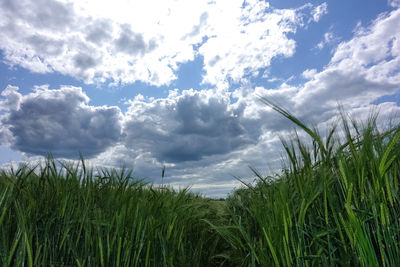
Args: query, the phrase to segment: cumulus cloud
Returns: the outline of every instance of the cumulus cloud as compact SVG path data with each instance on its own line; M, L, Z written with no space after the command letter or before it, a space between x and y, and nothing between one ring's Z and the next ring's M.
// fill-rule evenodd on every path
M4 142L16 150L35 155L44 155L49 152L58 157L76 157L78 152L82 152L87 157L92 157L102 152L119 140L121 128L121 113L118 107L95 107L88 105L89 99L80 87L65 86L55 90L51 90L46 86L36 87L34 92L23 96L18 91L18 87L8 86L2 93L3 99L0 106L5 113L1 119L1 134Z
M258 69L269 66L272 58L279 56L290 57L295 53L295 41L287 35L295 32L297 28L303 26L303 17L308 16L317 21L324 12L324 4L315 8L306 15L302 9L275 9L264 1L225 0L221 1L147 1L143 3L117 0L111 4L106 1L65 1L45 0L35 1L29 0L11 1L6 0L0 2L0 30L2 34L2 41L0 45L6 63L10 65L19 65L34 72L47 73L56 71L82 80L87 83L106 83L113 85L132 83L139 81L155 86L168 85L177 78L176 73L182 63L194 60L196 56L203 56L205 74L202 81L213 84L225 84L229 81L237 82L247 75L256 75Z
M339 45L332 59L333 63L338 64L341 62L351 62L366 69L374 70L379 69L384 72L383 74L388 74L393 71L398 70L398 64L400 52L400 45L399 40L400 34L397 29L400 25L400 10L398 9L392 12L382 14L373 22L371 26L367 28L361 27L357 27L355 34L355 38L347 42L344 42ZM378 78L376 75L374 78Z
M126 53L130 55L136 55L138 54L143 55L148 52L156 48L157 44L152 40L147 44L145 43L143 35L138 33L135 33L131 30L129 25L125 24L121 26L121 32L119 38L115 41L116 51L118 52L122 52Z
M231 174L247 177L251 172L245 166L258 163L257 159L271 158L268 162L276 167L279 162L278 146L279 140L274 132L291 128L287 123L272 115L272 111L259 102L258 95L263 93L277 98L285 96L277 91L272 92L263 88L252 89L248 88L237 89L234 93L217 89L201 91L185 90L181 92L174 90L165 98L157 99L146 98L140 95L130 101L128 111L123 115L117 107L95 107L88 104L89 99L80 88L66 86L56 90L49 89L45 86L37 87L30 94L21 95L17 87L9 86L3 91L0 106L4 113L1 119L0 139L2 144L31 155L43 155L47 152L52 152L55 157L74 158L80 150L87 157L91 157L95 165L115 167L124 166L133 167L141 177L147 177L156 182L159 175L159 168L163 165L167 166L169 183L175 186L188 186L195 183L198 191L209 183L220 184L214 194L220 194L224 189L228 192L233 184Z
M309 106L318 106L326 110L336 105L338 101L350 108L360 106L368 105L383 95L389 95L394 93L400 89L400 42L400 34L397 30L398 25L400 28L400 10L396 10L389 13L383 14L368 27L358 27L355 37L349 41L340 43L335 51L330 63L320 72L313 75L313 79L306 83L294 98L297 105L305 107L300 111L305 112L310 111Z
M204 58L204 68L206 73L203 78L203 82L220 85L229 81L236 83L240 82L247 75L258 75L258 70L269 66L273 58L278 56L289 57L295 53L296 44L294 40L288 37L288 33L295 33L297 28L302 25L303 14L300 9L288 9L278 10L270 7L269 3L262 1L246 1L244 8L237 7L242 5L241 1L230 2L231 8L224 8L218 0L216 4L218 8L211 10L210 15L208 20L212 26L212 33L205 43L199 48L199 52ZM232 9L236 6L241 12L236 12Z
M309 69L305 70L302 74L302 77L306 79L311 79L316 75L317 71L316 69Z
M241 121L242 119L240 111L232 109L228 92L217 94L213 90L203 91L186 90L181 94L172 91L169 97L146 102L146 99L134 99L125 117L124 129L126 144L129 148L150 152L158 161L174 162L193 161L199 160L206 156L229 153L255 141L249 135Z
M181 92L171 91L168 97L157 99L151 99L140 96L130 102L130 106L124 116L122 139L119 143L101 154L93 160L95 165L118 166L133 167L135 176L147 178L156 183L161 183L160 177L162 166L166 166L166 173L165 182L175 187L191 186L194 191L200 191L204 193L204 188L208 186L207 195L212 196L222 196L240 184L231 176L234 175L245 178L251 176L251 172L247 165L256 166L262 170L276 170L280 165L280 142L276 131L284 131L292 129L292 125L281 119L259 101L258 96L263 93L277 98L276 92L271 92L263 88L258 88L254 91L249 88L240 88L233 94L226 91L212 90L203 91L185 90Z
M133 167L135 176L146 178L156 183L161 183L161 167L166 166L165 182L175 187L191 186L192 190L205 193L209 196L222 196L240 185L232 176L242 177L251 183L253 174L247 166L255 167L266 175L271 175L281 168L285 153L279 139L280 135L290 139L295 125L261 103L258 96L264 96L280 104L307 123L318 125L322 134L337 120L338 111L336 104L328 105L317 95L307 103L296 105L296 98L303 89L284 85L278 89L274 90L258 87L254 89L242 87L229 96L228 92L197 92L193 91L173 92L167 98L155 99L139 98L131 102L130 107L124 118L123 139L118 145L111 147L94 159L96 165ZM394 114L400 114L400 108L394 103L382 103L377 106L369 102L372 98L360 101L355 93L347 99L354 102L346 110L359 120L365 120L372 108L378 107L380 114L380 121L384 123ZM191 115L194 121L187 121L185 117ZM301 136L307 136L300 131Z
M84 71L97 65L98 64L97 60L92 57L92 56L82 53L78 53L73 57L74 67L79 68L79 69Z
M38 0L33 2L29 1L20 1L4 0L1 4L3 17L2 22L8 24L10 27L18 25L12 24L10 20L15 19L31 24L34 28L54 30L62 31L69 27L74 22L74 16L71 3L62 3L58 1Z
M98 19L93 22L89 23L83 31L86 34L85 39L101 47L104 43L109 41L112 39L113 27L113 22L108 19Z

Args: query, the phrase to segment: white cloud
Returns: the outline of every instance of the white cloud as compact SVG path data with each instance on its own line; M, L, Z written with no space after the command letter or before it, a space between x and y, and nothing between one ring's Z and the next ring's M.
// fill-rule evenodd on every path
M400 0L388 0L388 4L393 7L396 8L400 7Z
M295 9L277 10L269 7L268 3L260 1L250 3L240 12L233 10L224 8L223 2L217 1L218 7L210 11L210 16L209 20L212 27L210 37L199 49L199 53L204 56L205 69L206 73L204 77L204 81L212 84L219 84L225 82L229 79L237 83L246 75L255 73L258 69L269 66L272 59L277 56L291 57L294 54L296 45L294 40L287 37L287 34L295 32L297 27L300 23L300 18ZM235 1L233 5L241 6L241 1ZM231 4L232 1L227 1Z
M328 13L328 6L326 2L325 2L320 5L314 8L312 12L312 16L314 21L317 22L321 19L322 16Z
M326 111L330 110L336 106L339 101L350 109L362 106L368 106L382 96L392 94L400 90L400 42L400 34L397 30L397 25L400 25L400 10L396 10L389 13L381 15L367 28L359 26L353 39L339 44L329 64L320 73L313 73L313 79L304 84L294 98L297 107L301 114L316 114L312 117L316 118ZM308 70L303 74L309 74ZM310 107L316 107L311 110Z
M326 32L324 35L324 39L316 45L316 49L317 47L320 51L321 50L325 47L325 45L333 43L336 39L337 40L339 39L335 37L333 33L334 32Z
M337 64L348 62L361 67L367 71L370 78L386 78L387 76L391 77L390 73L393 72L394 76L397 76L395 71L399 69L400 41L400 34L397 28L400 24L400 9L399 9L387 14L382 14L369 28L358 27L357 29L355 38L348 42L344 42L339 45L332 59L332 63Z
M295 51L295 41L286 35L295 32L296 28L303 25L304 12L299 9L273 9L267 2L261 1L223 0L214 2L200 1L176 1L172 0L158 1L133 1L117 0L112 2L106 1L83 1L27 0L11 1L7 0L0 3L0 29L2 33L0 48L3 52L6 63L13 65L19 65L34 72L47 73L55 71L81 79L87 83L109 83L114 85L139 81L158 86L170 84L176 77L178 65L192 60L198 55L204 56L205 82L216 84L223 84L230 79L237 82L247 75L257 73L257 69L269 66L271 59L277 56L291 57ZM325 12L322 4L311 12L314 20Z
M315 69L309 69L305 70L302 74L302 77L306 79L311 79L317 74L317 70Z

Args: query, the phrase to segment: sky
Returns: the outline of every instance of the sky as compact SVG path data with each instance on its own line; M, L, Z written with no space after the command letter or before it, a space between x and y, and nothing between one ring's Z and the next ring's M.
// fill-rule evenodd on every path
M37 161L50 152L58 160L76 160L81 152L90 165L117 168L124 166L133 169L135 176L156 184L161 184L161 169L166 166L164 182L176 188L190 186L193 191L212 197L223 197L240 186L236 176L252 182L254 178L249 165L265 175L271 175L283 167L284 155L279 136L292 136L294 125L261 102L259 97L265 97L281 105L307 123L325 129L337 120L339 103L352 117L365 120L372 110L378 110L381 119L397 116L400 108L400 0L359 0L305 1L283 0L264 1L248 0L149 0L143 1L107 0L0 0L0 166Z

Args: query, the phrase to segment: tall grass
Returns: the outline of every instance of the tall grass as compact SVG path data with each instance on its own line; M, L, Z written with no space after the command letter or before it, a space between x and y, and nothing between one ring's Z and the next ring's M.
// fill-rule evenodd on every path
M120 171L103 169L96 174L86 168L84 162L68 165L49 159L45 164L34 167L22 166L16 170L3 170L0 174L0 266L321 266L400 266L400 198L399 190L400 168L400 127L393 127L386 131L380 131L377 126L377 117L373 116L363 124L348 119L343 111L341 124L332 127L325 136L321 136L316 128L311 128L285 110L265 99L265 103L294 123L309 136L311 141L304 140L295 131L292 140L281 139L288 158L287 167L274 177L264 177L253 169L258 182L235 191L224 201L214 201L189 192L188 189L176 191L166 186L155 187L133 178L130 172L125 169Z
M311 129L284 109L263 98L265 103L297 125L311 137L312 142L303 142L295 132L293 140L281 140L289 160L289 165L278 178L271 180L255 172L260 181L254 186L248 185L246 189L235 191L227 200L227 208L231 218L231 225L227 227L215 227L231 246L230 257L236 266L388 266L400 266L400 210L399 187L400 171L399 148L400 128L393 128L386 132L379 132L376 121L377 117L373 115L364 126L351 119L350 122L342 111L342 124L343 136L338 135L337 126L333 126L324 139L316 129Z
M176 191L167 187L155 188L131 177L131 173L126 171L104 170L96 177L82 165L56 167L56 161L49 159L44 167L31 168L21 167L17 171L1 172L0 177L0 266L7 266L204 266L217 264L219 260L213 258L219 245L219 236L202 220L215 220L216 211L210 207L210 202L186 190Z

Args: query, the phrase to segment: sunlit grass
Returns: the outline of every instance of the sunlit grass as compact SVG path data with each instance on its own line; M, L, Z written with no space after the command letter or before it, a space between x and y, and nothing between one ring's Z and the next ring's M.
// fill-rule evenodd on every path
M132 178L131 173L126 171L104 170L96 177L82 166L65 166L58 169L54 160L50 160L39 171L26 167L21 167L16 171L2 172L0 178L0 254L1 266L177 266L205 266L209 264L218 263L218 259L214 259L215 251L219 244L219 237L202 219L215 220L216 216L215 211L210 207L210 201L202 198L185 190L177 191L167 187L157 188Z
M243 266L387 266L400 266L400 220L399 183L400 173L399 148L400 128L393 128L386 132L379 132L376 121L377 116L372 116L364 126L348 120L342 111L342 138L337 132L338 127L334 126L325 137L320 136L316 129L311 129L288 112L267 100L263 99L265 103L300 127L312 138L312 142L306 144L295 134L292 140L281 140L289 160L289 167L283 171L278 180L271 181L255 172L260 181L254 186L248 185L247 189L237 190L227 200L227 206L231 219L230 227L215 227L221 235L231 244L230 257L235 264Z
M254 170L258 183L233 191L225 201L211 200L192 193L187 189L177 191L167 186L157 187L134 178L127 169L117 170L102 169L95 173L86 167L83 160L75 165L62 164L50 158L45 164L34 167L22 166L15 170L3 170L0 174L0 266L321 266L400 266L400 214L399 189L400 167L400 127L394 127L382 133L377 126L377 117L373 116L363 124L350 120L342 113L341 123L331 128L324 137L316 129L310 128L285 110L264 99L265 103L297 125L310 137L311 141L302 140L296 132L291 140L282 139L283 147L287 154L287 167L274 177L264 177Z

